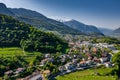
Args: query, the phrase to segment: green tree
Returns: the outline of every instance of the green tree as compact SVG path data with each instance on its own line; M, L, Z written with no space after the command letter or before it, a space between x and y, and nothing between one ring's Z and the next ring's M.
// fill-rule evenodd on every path
M115 54L114 55L112 59L112 62L116 64L118 67L118 76L120 79L120 52Z

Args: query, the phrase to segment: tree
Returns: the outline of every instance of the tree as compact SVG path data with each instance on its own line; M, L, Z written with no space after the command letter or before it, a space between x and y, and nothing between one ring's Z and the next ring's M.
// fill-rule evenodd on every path
M118 53L117 53L113 56L112 61L114 63L118 66L118 76L120 79L120 52Z

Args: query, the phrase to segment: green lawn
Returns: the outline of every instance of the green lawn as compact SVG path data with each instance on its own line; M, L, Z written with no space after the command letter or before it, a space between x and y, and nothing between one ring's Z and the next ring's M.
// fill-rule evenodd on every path
M68 74L62 76L58 76L57 75L56 80L116 80L116 78L115 77L110 75L111 76L105 76L95 75L96 72L102 75L108 73L113 69L111 68L107 68L105 69L90 69L82 71L79 71Z

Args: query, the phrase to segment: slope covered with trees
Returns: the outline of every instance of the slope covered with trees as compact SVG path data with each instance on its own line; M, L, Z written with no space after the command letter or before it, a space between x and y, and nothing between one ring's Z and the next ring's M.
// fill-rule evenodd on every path
M1 15L0 16L0 47L9 47L14 46L21 47L25 50L30 51L37 51L45 53L49 52L53 53L57 52L61 52L65 51L66 47L67 47L67 43L63 40L59 38L51 33L46 33L39 30L28 24L22 23L24 22L19 22L19 21L9 16Z

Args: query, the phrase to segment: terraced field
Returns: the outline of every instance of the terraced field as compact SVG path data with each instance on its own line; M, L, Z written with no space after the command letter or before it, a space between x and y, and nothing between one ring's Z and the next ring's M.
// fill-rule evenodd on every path
M14 47L10 47L6 48L0 48L0 57L4 56L7 57L11 57L16 55L25 57L25 59L29 61L29 60L33 59L36 55L41 55L41 53L39 52L26 52L21 49L22 48Z

